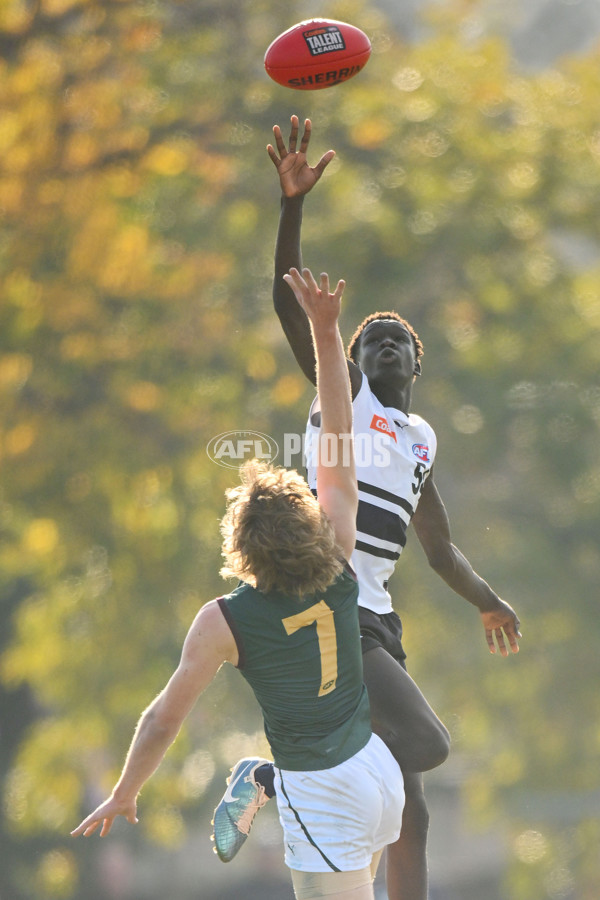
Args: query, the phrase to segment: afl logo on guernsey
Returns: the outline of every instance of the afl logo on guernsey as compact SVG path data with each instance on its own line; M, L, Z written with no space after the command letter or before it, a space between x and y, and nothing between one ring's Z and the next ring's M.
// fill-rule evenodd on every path
M393 440L397 442L397 438L395 432L393 431L386 418L374 414L371 423L370 428L371 428L388 435L393 438Z
M413 444L412 449L413 454L422 462L429 462L429 449L427 445L423 444Z

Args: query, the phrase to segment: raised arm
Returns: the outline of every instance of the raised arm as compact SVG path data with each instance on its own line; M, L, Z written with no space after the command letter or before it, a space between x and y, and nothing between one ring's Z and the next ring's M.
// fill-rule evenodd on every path
M91 835L101 825L100 837L108 834L116 817L120 815L133 824L137 823L137 794L159 765L168 749L175 740L183 722L199 696L212 680L224 661L237 662L237 651L234 638L216 602L212 601L204 606L197 615L185 640L179 665L166 686L143 713L137 727L120 776L110 796L75 829L71 832L72 836Z
M297 149L299 126L298 116L293 115L291 119L290 143L287 149L278 124L273 127L276 149L270 143L266 149L278 172L282 192L280 217L275 252L275 268L273 290L274 307L298 364L308 379L316 385L316 364L309 321L303 308L297 303L293 292L283 279L292 268L302 269L301 240L302 211L304 197L320 178L325 168L335 155L335 151L329 150L321 158L315 167L308 166L307 154L312 128L310 120L306 119L299 149Z
M490 653L496 653L496 644L502 656L508 656L505 637L513 653L519 652L520 622L514 610L494 592L487 582L476 573L467 559L451 541L450 528L447 512L431 474L425 484L412 524L432 568L455 592L479 609Z
M317 490L319 501L333 525L338 540L346 559L350 559L356 540L356 517L358 497L354 459L352 429L352 405L348 369L338 325L344 282L339 281L334 292L330 293L328 276L322 273L318 285L309 269L303 269L301 274L295 267L284 277L309 319L316 356L317 388L321 411L321 431L317 470Z

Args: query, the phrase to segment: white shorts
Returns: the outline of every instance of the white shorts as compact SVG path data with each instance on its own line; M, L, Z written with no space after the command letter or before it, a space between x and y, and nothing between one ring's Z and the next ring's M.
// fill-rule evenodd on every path
M310 872L355 871L369 866L374 853L399 839L404 801L404 786L401 770L388 748L379 737L373 734L365 747L348 760L332 768L315 771L294 771L275 769L275 785L280 821L284 832L285 862L290 869Z

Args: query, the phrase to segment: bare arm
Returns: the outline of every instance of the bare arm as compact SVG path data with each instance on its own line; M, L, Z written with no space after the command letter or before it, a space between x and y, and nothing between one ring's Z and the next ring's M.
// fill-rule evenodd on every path
M358 496L354 461L352 427L352 405L348 370L338 325L344 282L340 280L334 292L330 293L328 275L321 274L319 286L308 269L304 268L301 275L294 267L285 278L310 320L317 363L317 388L321 411L321 431L317 470L317 491L320 503L333 525L337 540L343 550L346 560L350 558L355 545Z
M316 385L316 362L309 320L304 310L296 300L293 292L284 280L284 276L292 269L301 270L302 262L300 242L303 197L289 199L284 196L281 202L281 210L275 252L275 266L273 288L273 297L274 307L285 335L300 368L306 377L312 384Z
M179 665L167 685L142 714L129 749L122 772L110 796L75 829L70 834L90 836L102 824L100 837L108 834L116 817L121 814L132 824L137 823L137 796L143 785L158 767L168 749L175 740L184 721L199 696L210 683L224 661L237 662L237 651L234 638L215 600L204 606L197 615L185 640Z
M296 150L298 140L299 122L297 116L292 116L289 143L287 149L278 125L273 127L276 149L270 143L266 149L278 172L282 193L280 218L275 251L275 267L273 289L274 308L279 318L285 335L301 370L312 384L316 384L316 361L309 320L305 311L296 300L293 292L283 278L291 269L302 270L301 231L304 197L319 180L324 170L335 155L335 151L329 150L323 155L315 167L310 167L306 158L313 126L308 118L305 123L299 150ZM350 371L354 394L358 391L361 381L360 373L353 363L347 362Z
M420 501L412 521L416 533L432 568L454 591L479 609L490 652L496 653L495 639L502 656L508 656L508 650L504 639L506 635L513 654L519 651L520 623L512 607L498 596L487 583L474 570L460 550L452 543L448 515L431 474L425 483Z

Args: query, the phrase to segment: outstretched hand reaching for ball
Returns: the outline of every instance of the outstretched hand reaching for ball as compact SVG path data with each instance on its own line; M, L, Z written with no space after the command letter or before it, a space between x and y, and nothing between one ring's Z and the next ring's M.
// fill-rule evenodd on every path
M288 149L286 148L279 125L275 125L273 129L277 150L270 144L266 147L270 157L278 171L282 192L288 198L304 195L309 192L321 176L326 167L335 155L335 150L328 150L313 168L308 165L306 154L310 139L312 128L310 119L305 120L304 129L299 150L296 149L298 140L299 122L297 115L292 115L291 120L291 129Z
M337 329L337 323L340 313L342 296L345 286L345 280L339 280L334 292L330 292L329 278L326 273L321 273L318 284L309 268L303 268L301 274L295 267L282 277L293 291L298 302L303 308L311 322L315 334L319 334L328 330Z

